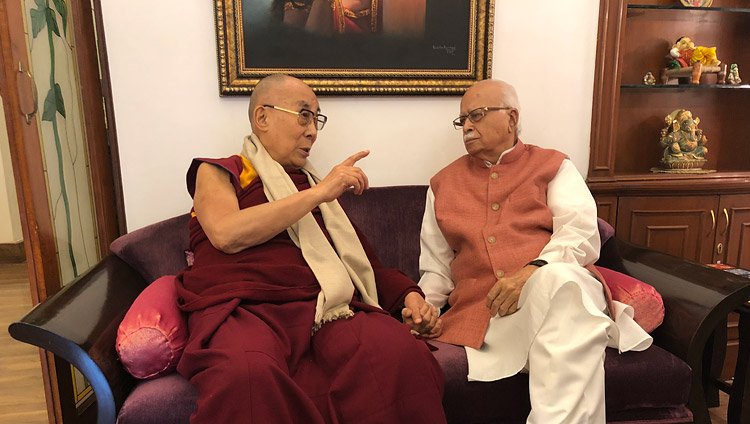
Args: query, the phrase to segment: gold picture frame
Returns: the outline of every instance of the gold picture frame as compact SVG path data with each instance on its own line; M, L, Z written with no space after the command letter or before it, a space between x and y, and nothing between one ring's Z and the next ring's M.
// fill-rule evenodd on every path
M370 0L369 6L359 12L346 9L340 0L214 0L220 96L249 95L260 79L273 73L285 73L302 79L318 94L345 95L400 95L421 94L460 95L475 82L491 77L494 0ZM394 15L395 8L405 6L415 8L414 19L407 22L401 18L410 14L401 12Z

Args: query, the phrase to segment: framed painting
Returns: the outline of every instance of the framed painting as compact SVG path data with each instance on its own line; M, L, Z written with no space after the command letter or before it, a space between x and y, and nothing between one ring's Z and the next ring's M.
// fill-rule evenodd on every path
M248 95L263 76L283 72L303 80L318 94L350 95L461 94L475 82L490 77L495 0L214 0L220 95Z

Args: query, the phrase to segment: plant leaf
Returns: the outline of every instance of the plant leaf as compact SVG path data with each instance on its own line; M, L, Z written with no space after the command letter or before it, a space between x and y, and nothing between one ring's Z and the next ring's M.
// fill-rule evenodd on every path
M44 103L42 119L44 121L50 121L50 122L54 120L57 112L56 107L55 90L52 88L50 88L45 99Z
M36 38L39 33L43 30L46 25L46 20L45 11L46 7L38 9L31 9L30 13L32 24L32 28L33 38Z
M62 94L60 85L57 83L55 83L54 90L55 90L56 110L65 118L66 116L63 96Z
M53 0L56 10L60 14L62 23L63 31L66 36L67 34L67 8L65 0Z
M65 118L65 113L64 100L62 94L60 84L55 83L54 87L49 90L44 102L42 120L45 121L54 121L56 114L58 112Z
M47 8L46 11L46 21L49 28L51 30L59 37L60 35L59 28L57 23L55 11L51 8Z
M35 0L35 4L36 4L38 9L42 10L47 8L47 0Z

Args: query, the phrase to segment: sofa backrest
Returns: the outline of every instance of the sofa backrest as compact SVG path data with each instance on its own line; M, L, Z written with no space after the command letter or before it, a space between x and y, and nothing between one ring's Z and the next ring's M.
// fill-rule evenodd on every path
M347 191L340 199L342 205L350 219L364 234L380 260L386 267L399 269L414 281L418 281L419 277L420 234L425 205L427 186L393 186L372 188L357 196Z
M371 188L358 196L347 191L341 198L341 202L349 217L365 235L376 253L385 266L399 269L414 280L418 279L419 237L424 207L427 186L392 186ZM189 249L188 223L190 215L184 214L148 226L119 237L110 246L111 251L140 273L146 281L151 282L164 275L173 275L179 273L186 265L186 253Z
M142 228L122 236L113 241L110 246L111 252L122 259L142 275L145 280L149 283L164 275L175 275L187 266L186 252L189 248L188 222L190 218L190 214L183 214Z
M385 266L398 269L417 282L419 278L420 233L427 190L427 185L414 185L410 186L391 186L371 188L359 196L347 191L340 198L341 203L351 220L366 236L378 257ZM110 245L111 251L130 265L142 275L146 281L150 282L164 275L173 275L179 273L186 265L186 253L189 249L188 224L190 214L185 214L156 223L120 237ZM602 245L614 234L613 228L600 218L598 222Z

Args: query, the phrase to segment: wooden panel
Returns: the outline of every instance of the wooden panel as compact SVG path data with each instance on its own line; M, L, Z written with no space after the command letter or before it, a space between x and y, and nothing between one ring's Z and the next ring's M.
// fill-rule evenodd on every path
M617 207L617 196L602 196L600 197L595 197L597 208L597 213L598 217L606 221L614 227L616 227Z
M93 199L98 233L99 252L106 257L111 242L122 234L117 220L125 217L117 209L115 188L120 182L119 168L116 176L112 164L111 156L118 156L118 149L111 149L107 139L108 135L103 104L103 92L100 80L101 68L98 60L97 37L92 36L95 32L94 13L91 7L91 2L73 2L70 11L73 17L76 45L76 54L81 90L81 101L85 116L85 126L91 176L92 189L94 193ZM107 74L107 68L102 71Z
M618 216L616 234L620 237L635 243L660 251L694 261L705 263L712 260L713 234L710 211L718 206L718 196L697 196L695 197L621 197L618 202Z
M726 354L722 369L720 376L721 380L727 380L733 377L736 365L739 342L739 334L738 329L739 315L736 313L732 313L728 315L727 324L727 341Z
M593 177L605 177L612 176L614 161L614 130L616 126L617 107L619 92L619 61L620 39L623 33L623 27L625 23L624 16L627 2L623 0L601 0L599 12L598 42L594 83L594 89L592 117L591 144L588 176Z
M721 197L719 222L717 226L717 237L721 236L725 236L725 263L742 268L750 269L750 195L726 195ZM725 215L724 210L727 211Z

